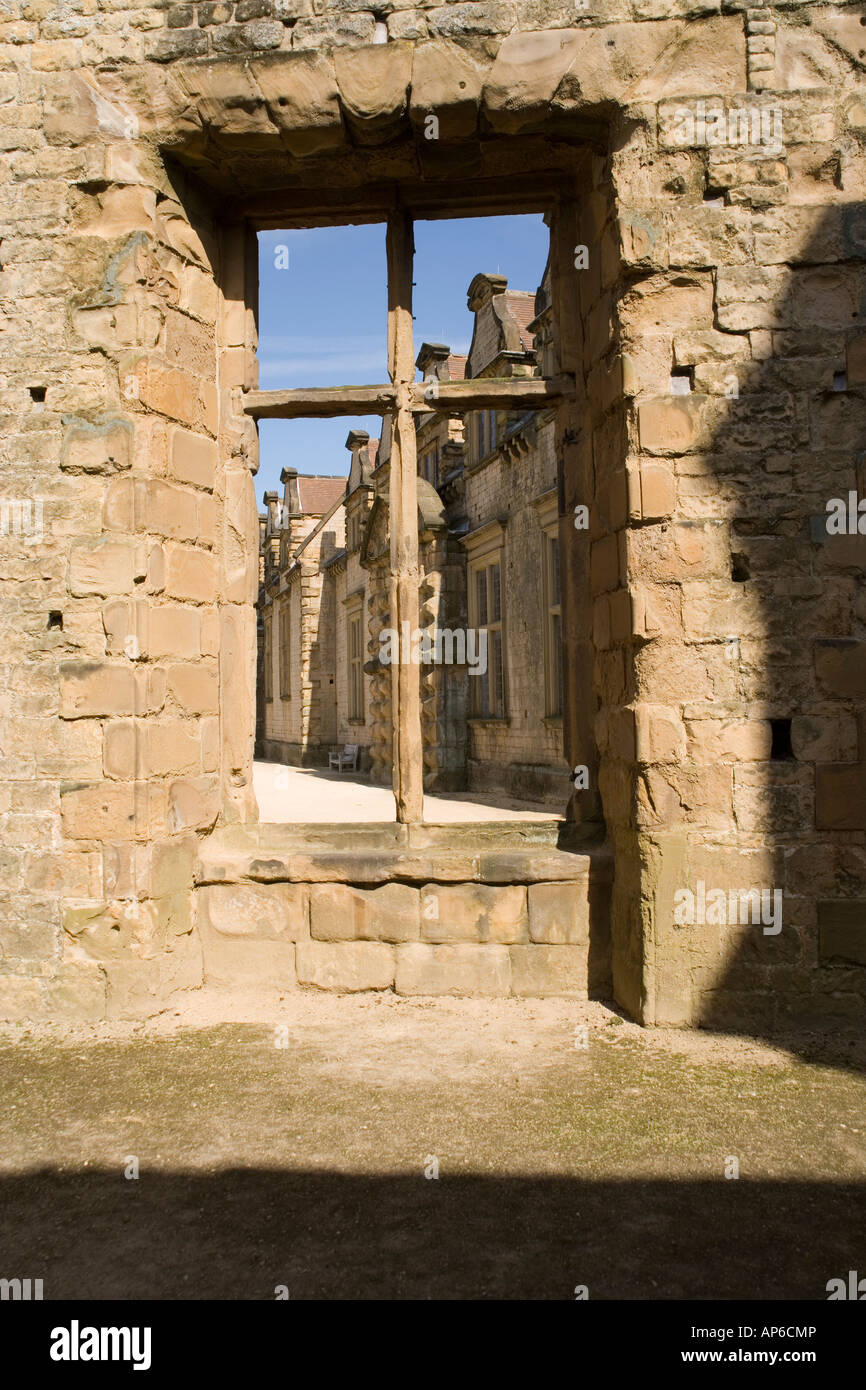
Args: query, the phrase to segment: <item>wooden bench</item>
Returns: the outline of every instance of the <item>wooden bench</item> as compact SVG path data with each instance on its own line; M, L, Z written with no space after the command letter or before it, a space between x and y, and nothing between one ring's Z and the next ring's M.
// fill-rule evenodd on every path
M347 768L356 771L359 752L359 744L347 744L341 750L337 748L329 753L329 769L335 768L340 772Z

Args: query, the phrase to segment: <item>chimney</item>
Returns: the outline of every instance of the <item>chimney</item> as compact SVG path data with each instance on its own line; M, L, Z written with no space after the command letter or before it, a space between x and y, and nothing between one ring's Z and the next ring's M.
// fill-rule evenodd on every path
M300 515L301 513L298 479L298 469L285 467L281 471L280 480L284 485L284 498L286 518Z

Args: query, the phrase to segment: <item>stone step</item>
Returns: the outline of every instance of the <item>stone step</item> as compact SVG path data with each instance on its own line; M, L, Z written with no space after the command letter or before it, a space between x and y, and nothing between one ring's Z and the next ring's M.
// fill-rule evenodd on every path
M589 832L552 822L405 827L393 824L357 826L237 826L221 829L204 842L196 870L196 911L207 983L289 989L303 987L345 992L388 989L408 995L583 997L609 989L608 909L612 862L609 847Z
M566 826L560 821L528 823L487 822L464 825L428 825L407 827L392 823L357 825L274 825L230 826L215 832L204 841L196 867L196 883L256 882L325 882L382 883L390 881L466 881L502 883L577 879L588 873L591 859L600 873L609 858L609 851L591 828Z

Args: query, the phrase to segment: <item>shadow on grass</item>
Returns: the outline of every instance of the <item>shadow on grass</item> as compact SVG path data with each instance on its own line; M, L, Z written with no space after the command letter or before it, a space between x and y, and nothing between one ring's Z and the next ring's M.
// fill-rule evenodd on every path
M212 1174L143 1172L136 1182L118 1172L39 1172L0 1180L4 1217L0 1239L0 1274L44 1279L45 1299L273 1299L277 1285L287 1285L291 1299L574 1299L575 1285L587 1285L590 1299L826 1299L826 1281L863 1266L863 1187L851 1183L642 1180L592 1183L557 1178L373 1176L239 1169Z

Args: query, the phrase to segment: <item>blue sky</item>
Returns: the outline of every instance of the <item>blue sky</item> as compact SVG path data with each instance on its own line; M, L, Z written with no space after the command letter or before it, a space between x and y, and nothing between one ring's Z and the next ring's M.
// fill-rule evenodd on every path
M259 351L261 389L387 382L385 226L377 224L292 231L270 231L259 234L260 288ZM510 288L535 290L542 277L548 249L548 233L540 214L416 223L414 314L415 352L423 341L446 342L456 353L468 351L473 320L466 306L466 290L477 272L498 272L508 277ZM261 462L255 485L261 508L264 490L282 490L278 475L287 464L307 473L346 474L350 457L343 444L350 429L364 428L374 437L381 431L379 418L345 418L326 420L268 421L260 422ZM278 268L279 247L288 248L288 268Z

